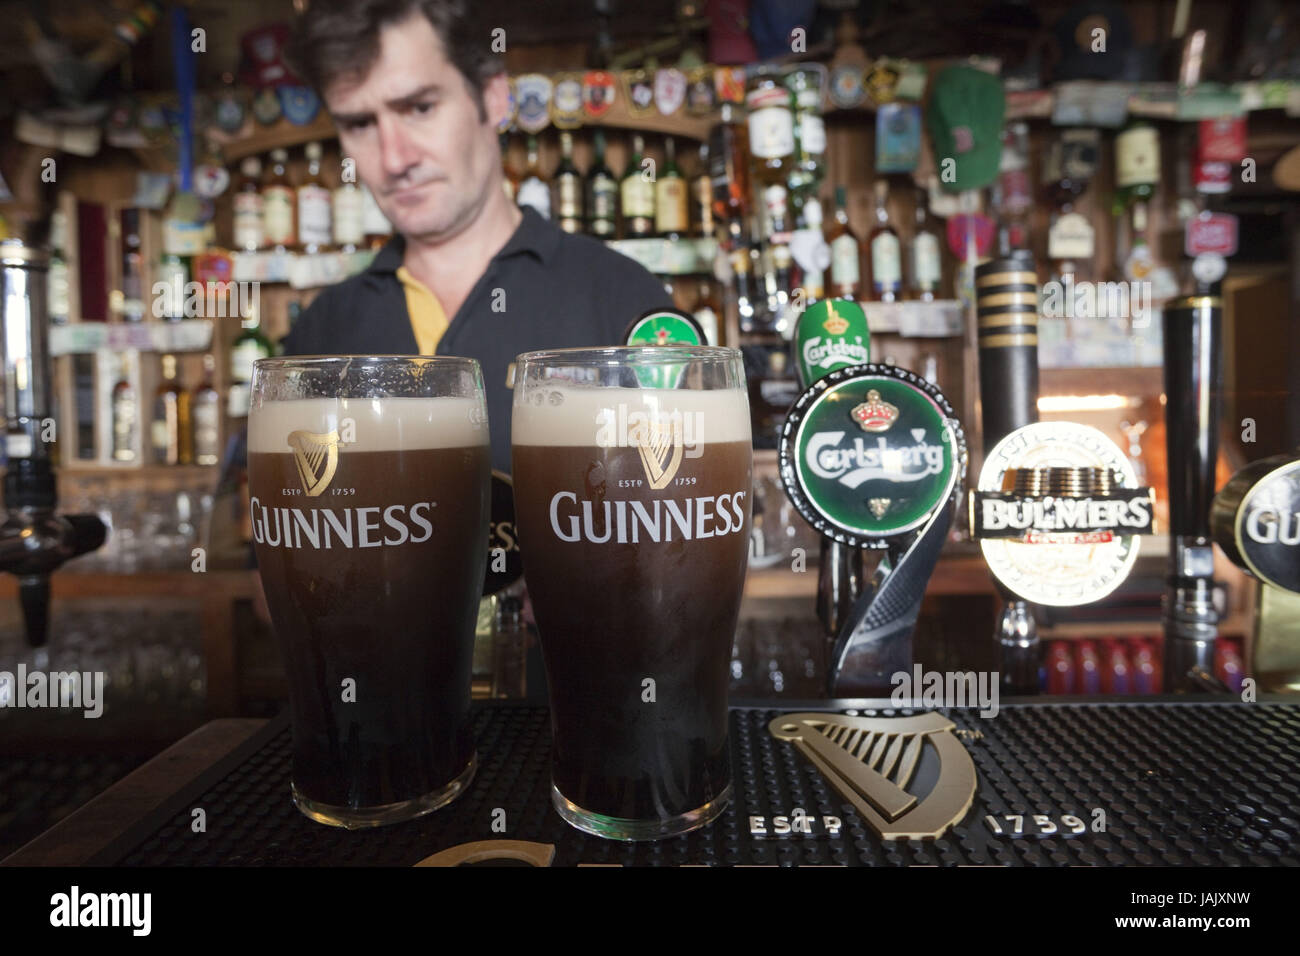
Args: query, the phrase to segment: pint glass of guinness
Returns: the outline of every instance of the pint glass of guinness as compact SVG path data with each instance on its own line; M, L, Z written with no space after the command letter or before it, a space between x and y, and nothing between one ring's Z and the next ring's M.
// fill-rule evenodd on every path
M741 355L734 349L672 346L536 352L519 356L514 394L512 442L516 527L549 682L553 738L553 804L564 819L580 830L619 840L659 839L701 827L720 815L731 795L727 700L730 657L746 568L751 507L752 442Z
M486 565L490 463L484 391L478 362L460 358L342 356L269 359L255 362L248 436L248 470L251 517L257 562L289 682L294 747L292 799L304 814L320 822L352 829L394 823L432 811L456 798L470 784L477 761L469 723L471 664L476 617Z

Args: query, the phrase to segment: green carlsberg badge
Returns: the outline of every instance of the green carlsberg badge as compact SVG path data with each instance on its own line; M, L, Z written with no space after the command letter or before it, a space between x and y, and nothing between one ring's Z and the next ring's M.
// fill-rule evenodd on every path
M837 370L824 377L802 395L787 418L780 447L781 474L788 493L806 519L820 532L840 541L862 547L885 547L887 540L919 528L953 493L955 471L964 470L965 454L963 436L949 404L939 391L912 372L890 366L867 364Z
M799 372L805 388L830 372L847 366L864 364L870 361L870 337L866 318L862 309L857 303L847 299L820 300L806 309L799 320L795 337Z

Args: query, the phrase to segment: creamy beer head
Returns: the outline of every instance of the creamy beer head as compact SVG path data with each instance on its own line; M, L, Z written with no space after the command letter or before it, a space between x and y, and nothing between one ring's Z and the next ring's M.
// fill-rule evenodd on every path
M519 393L513 411L512 433L515 444L579 447L628 447L636 442L680 427L684 444L750 441L752 436L746 392L732 389L698 391L671 389L586 387L566 384L553 386L540 386L526 395Z
M282 453L291 446L290 437L296 433L324 436L337 432L339 444L354 452L390 451L474 446L488 444L488 428L481 412L481 404L473 399L456 397L384 398L314 398L267 402L249 419L249 453Z

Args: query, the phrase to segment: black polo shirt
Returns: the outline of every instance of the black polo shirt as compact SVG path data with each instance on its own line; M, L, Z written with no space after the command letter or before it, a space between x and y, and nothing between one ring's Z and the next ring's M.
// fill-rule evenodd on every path
M484 377L494 469L510 472L510 431L512 392L506 382L517 354L538 349L619 345L630 321L651 308L671 307L672 302L662 283L633 260L589 237L568 234L526 206L519 226L476 283L437 345L437 354L471 357L480 361ZM372 354L419 354L402 285L395 272L403 264L404 240L398 235L380 250L366 271L322 291L295 323L282 345L285 355Z

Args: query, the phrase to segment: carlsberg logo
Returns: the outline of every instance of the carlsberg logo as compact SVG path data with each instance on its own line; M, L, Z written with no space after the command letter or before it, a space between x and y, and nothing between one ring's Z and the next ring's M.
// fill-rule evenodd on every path
M931 475L941 474L944 467L944 446L925 442L925 429L911 429L916 444L908 446L890 445L884 436L877 436L872 443L863 436L856 436L850 445L841 446L847 433L842 431L817 433L807 444L805 458L809 470L818 477L837 481L853 490L866 481L880 478L897 482L914 482Z
M803 359L806 368L829 368L843 364L861 364L869 361L869 350L858 335L853 342L832 339L824 340L819 337L811 337L803 344Z

